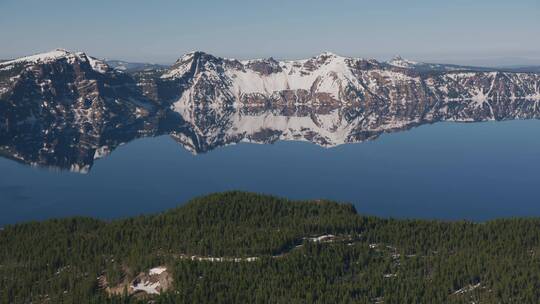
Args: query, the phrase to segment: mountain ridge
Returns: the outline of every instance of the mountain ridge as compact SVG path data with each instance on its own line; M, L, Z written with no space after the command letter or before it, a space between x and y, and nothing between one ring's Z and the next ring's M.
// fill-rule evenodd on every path
M302 60L279 61L272 58L247 60L226 59L197 50L183 55L170 67L127 72L110 67L105 62L80 52L54 51L25 57L0 63L0 149L3 155L34 165L49 165L81 172L88 171L94 160L108 154L118 145L140 137L168 134L193 153L202 153L220 146L240 142L270 143L280 140L304 140L326 147L374 139L383 133L409 129L419 125L445 121L470 122L493 120L532 119L540 117L540 74L496 71L444 70L439 66L431 67L423 63L407 61L400 57L391 64L370 59L344 57L328 52Z
M120 71L138 72L141 71L140 66L159 68L167 68L171 66L183 56L192 53L202 53L211 55L217 58L233 60L237 60L241 62L272 59L278 61L297 61L304 60L326 54L331 54L345 58L369 60L387 64L400 60L413 64L422 64L436 66L447 66L464 69L469 69L481 71L506 71L511 72L516 70L516 72L524 70L526 74L528 69L532 70L531 72L536 73L538 68L538 64L507 64L499 66L452 63L445 63L441 60L431 61L419 61L411 60L398 54L386 60L382 60L371 57L344 56L332 51L321 51L320 53L306 57L297 58L277 57L272 56L268 57L258 57L243 59L237 59L230 57L216 55L204 50L201 49L197 50L192 50L184 53L171 63L155 63L151 61L137 61L118 59L113 59L97 57L92 57L108 64L112 69L119 65L138 65L133 68L125 67L127 68L120 67ZM0 64L22 58L46 54L57 51L61 51L69 53L87 53L80 51L74 51L63 48L56 48L51 50L35 53L31 55L24 55L19 57L5 58L0 58Z

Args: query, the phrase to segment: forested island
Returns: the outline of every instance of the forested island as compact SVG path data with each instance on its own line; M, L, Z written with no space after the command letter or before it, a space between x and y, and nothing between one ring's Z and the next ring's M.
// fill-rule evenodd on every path
M503 219L480 223L386 219L363 215L351 205L320 200L312 201L293 201L277 197L241 192L226 192L197 198L177 208L159 214L109 221L81 217L33 222L7 226L0 230L0 303L538 303L540 298L540 219Z

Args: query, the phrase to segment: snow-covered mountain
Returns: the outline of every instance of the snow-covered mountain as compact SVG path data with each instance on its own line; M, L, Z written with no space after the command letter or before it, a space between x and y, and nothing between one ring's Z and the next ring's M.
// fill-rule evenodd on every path
M181 134L175 137L196 152L204 151L223 144L240 141L265 142L280 140L306 140L325 146L330 146L374 138L383 132L390 132L437 121L481 121L540 117L540 75L531 73L485 72L465 70L443 71L433 69L429 74L414 68L426 64L399 59L389 62L381 63L371 59L349 58L326 52L308 59L292 61L277 61L273 58L241 61L216 57L202 52L192 52L183 56L168 70L146 83L149 92L158 92L160 86L167 89L163 95L155 94L160 100L168 100L172 110L178 113L192 128L194 138Z
M418 65L423 65L427 64L406 59L405 59L398 55L399 56L396 56L390 60L385 63L387 63L392 66L404 68L414 68L420 66Z
M540 74L473 70L456 66L427 64L398 58L385 62L368 59L343 57L327 52L304 60L280 61L273 59L239 60L222 58L198 51L185 54L168 68L148 69L129 73L112 68L105 62L80 53L57 50L47 53L0 62L0 153L30 164L47 165L86 171L95 159L107 154L120 144L141 136L169 134L193 153L205 152L220 146L240 142L270 143L279 140L306 140L326 147L376 138L383 133L406 129L422 124L443 121L475 121L540 118Z
M107 142L107 133L112 131L137 134L143 130L154 109L153 103L141 94L137 85L130 76L117 72L101 61L80 52L71 52L59 49L53 51L21 58L0 63L0 145L5 155L36 165L52 163L56 166L84 171L94 149ZM25 140L15 145L11 144L22 139Z
M289 61L277 61L271 58L267 59L242 61L217 57L201 52L193 52L185 55L159 77L162 82L177 83L175 108L202 102L235 104L278 103L316 104L330 103L363 105L367 103L381 101L388 103L413 103L423 99L442 101L463 100L516 98L534 98L538 96L538 75L500 72L452 71L441 73L422 74L408 67L421 64L401 59L383 63L371 59L351 58L343 57L327 52L305 60Z
M448 72L456 71L469 72L502 72L506 71L508 72L512 72L512 70L506 69L500 69L485 67L466 66L460 65L419 62L406 59L398 55L393 58L385 63L391 66L406 69L413 70L420 73Z

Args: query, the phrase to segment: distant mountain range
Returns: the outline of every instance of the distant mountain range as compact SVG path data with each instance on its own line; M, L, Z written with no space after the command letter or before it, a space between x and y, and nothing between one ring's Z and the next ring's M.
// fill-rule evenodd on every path
M349 58L326 52L305 60L279 61L272 58L242 61L217 57L203 52L189 52L170 66L100 60L80 52L71 52L59 49L46 53L0 62L0 154L29 164L53 166L78 171L87 171L95 159L107 154L119 144L143 136L169 134L193 153L199 153L224 145L241 141L258 142L273 142L277 140L305 140L324 146L329 146L372 139L383 133L406 129L422 124L443 121L477 121L539 118L540 114L540 74L526 70L500 70L463 66L414 62L398 57L386 62L380 62L373 59Z
M466 71L489 72L495 71L502 72L513 72L532 73L536 73L540 72L540 66L529 65L531 66L523 65L492 67L475 66L451 64L428 63L422 62L417 62L405 59L400 56L397 56L386 62L391 65L400 67L414 69L418 71L422 71L426 72L433 71Z
M148 70L155 70L164 69L168 68L168 65L165 65L148 63L130 62L118 60L105 60L106 64L115 69L120 71L129 72L138 72Z

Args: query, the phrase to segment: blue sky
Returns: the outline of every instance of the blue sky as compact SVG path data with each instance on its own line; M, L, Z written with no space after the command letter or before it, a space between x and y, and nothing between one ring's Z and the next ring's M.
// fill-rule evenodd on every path
M0 42L0 58L8 58L45 51L59 47L74 50L81 50L98 57L166 63L173 61L184 53L196 49L227 57L248 58L273 56L277 58L299 58L313 55L328 50L342 55L386 59L398 54L411 59L444 62L489 65L522 64L540 64L540 0L504 1L499 0L407 1L374 0L366 1L303 1L299 0L279 1L153 1L123 0L106 1L28 0L0 0Z

